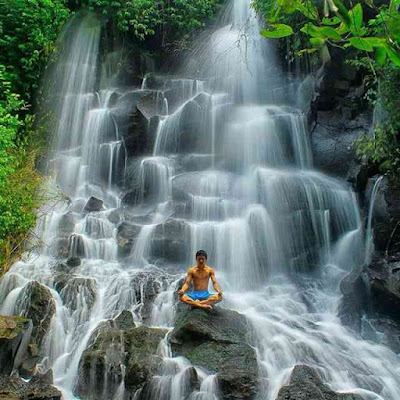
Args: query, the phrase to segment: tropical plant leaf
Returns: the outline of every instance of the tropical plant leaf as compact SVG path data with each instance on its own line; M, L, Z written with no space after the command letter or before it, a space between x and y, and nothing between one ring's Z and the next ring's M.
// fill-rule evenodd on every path
M310 38L310 44L314 47L318 49L322 47L325 43L325 39L323 38Z
M351 19L349 13L347 9L340 0L332 0L336 7L337 7L338 11L336 12L338 17L348 26L352 25L351 24Z
M293 34L293 30L289 25L281 24L272 24L271 27L274 30L263 30L261 31L261 35L267 38L280 38L292 35Z
M305 0L303 3L298 5L297 9L308 18L312 20L317 20L319 16L318 10L316 6L310 1L309 0Z
M319 31L323 36L336 40L341 40L342 38L340 34L334 29L330 27L321 27L320 29L319 27Z
M371 43L369 42L367 38L353 37L351 38L349 38L349 43L354 47L360 50L366 51L369 52L373 51L373 47Z
M320 28L311 23L306 23L300 30L300 31L310 36L318 38L324 37L324 35L320 32Z
M386 50L384 47L377 47L375 51L375 59L377 63L377 64L381 66L385 64L387 55Z
M310 54L315 52L319 49L312 47L314 48L311 48L303 49L299 51L296 53L299 57L303 55L304 54Z
M389 46L387 46L385 48L387 54L390 59L396 66L400 67L400 53L394 50Z
M330 26L339 24L341 21L342 20L338 17L333 17L331 18L323 18L322 20L322 24L324 25L328 25Z
M351 24L350 28L351 32L355 35L359 35L363 20L363 12L362 7L360 3L357 3L355 7L351 10L350 9L349 13L351 20Z

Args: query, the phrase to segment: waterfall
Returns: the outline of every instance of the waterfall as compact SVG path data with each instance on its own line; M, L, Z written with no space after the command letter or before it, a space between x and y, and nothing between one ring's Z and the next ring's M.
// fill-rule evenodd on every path
M315 367L334 390L360 393L367 399L398 400L400 358L384 346L361 340L341 325L336 313L340 297L339 282L351 270L362 265L371 248L372 210L380 179L375 184L370 202L366 249L356 195L347 183L314 170L306 118L287 96L277 97L276 93L288 93L276 61L273 43L260 36L260 24L250 0L231 0L219 17L215 29L200 37L176 76L146 74L139 90L122 87L98 90L100 23L93 15L73 20L60 40L64 42L52 78L57 85L55 144L50 166L58 186L67 195L46 205L46 213L38 222L36 233L44 245L14 265L0 282L0 311L10 315L18 309L25 286L35 279L48 287L57 307L40 355L40 363L54 370L55 385L62 389L65 399L75 399L80 360L92 337L124 310L130 310L136 323L172 330L175 316L176 291L197 250L205 248L224 293L223 307L234 309L246 316L254 331L250 343L256 350L259 367L259 399L275 400L280 387L285 384L294 365L302 363ZM218 400L218 374L198 368L182 357L173 357L166 333L156 354L161 365L146 387L147 399L190 400ZM159 121L151 149L147 148L139 156L127 154L120 115L129 120L132 111L122 99L131 94L154 104ZM105 376L103 399L140 398L142 389L128 394L123 370L115 388ZM127 164L136 170L135 182L123 181ZM85 205L92 196L102 200L101 206L88 210ZM121 207L121 194L133 193L134 203ZM199 378L199 385L195 390L187 385L194 370ZM70 268L71 257L79 258L80 264ZM112 344L125 351L119 336ZM128 133L136 137L148 132Z
M384 176L379 176L376 180L373 187L370 197L369 204L369 209L367 218L366 239L365 258L364 262L367 266L371 261L373 249L373 232L372 228L373 212L375 203L375 199L378 192L379 186Z

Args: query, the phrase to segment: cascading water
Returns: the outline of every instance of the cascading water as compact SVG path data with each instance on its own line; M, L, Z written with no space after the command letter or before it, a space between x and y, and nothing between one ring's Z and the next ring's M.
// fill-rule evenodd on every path
M367 399L397 400L400 389L400 359L386 347L359 339L341 325L336 313L339 300L339 282L351 269L361 265L364 257L362 226L355 196L347 184L314 171L304 116L275 96L282 84L270 44L259 35L260 26L248 0L232 0L221 17L219 28L202 40L185 66L184 74L194 79L163 79L156 89L148 75L134 95L154 91L160 119L152 152L139 160L135 205L125 218L132 223L131 249L123 261L118 253L117 225L123 218L114 216L120 211L120 183L126 167L125 147L115 117L126 104L115 99L125 90L106 89L96 94L96 73L99 62L99 23L91 16L72 27L70 45L57 64L56 75L61 85L58 104L55 154L52 164L59 185L70 197L70 203L59 202L38 222L37 233L44 241L44 248L14 265L0 283L1 313L12 314L21 311L23 288L34 279L50 288L57 307L42 349L42 364L54 370L55 384L62 389L66 398L74 398L79 361L94 331L107 319L116 317L122 310L131 310L136 321L171 328L174 318L174 295L184 270L175 264L191 263L196 250L206 248L225 294L224 307L238 310L248 318L254 329L253 346L257 349L260 377L259 399L274 400L280 387L287 382L292 367L299 362L314 366L335 390L357 392ZM187 360L172 357L167 334L159 346L160 367L147 388L146 399L177 400L189 395L191 400L214 400L219 397L215 376L199 369L200 389L191 392L187 384L191 365ZM63 281L57 257L80 256L81 262L71 279ZM102 398L125 399L126 391L123 379L115 388L105 380ZM160 289L149 310L145 310L145 286L155 281ZM83 209L91 195L102 199L105 203L90 213ZM176 94L174 103L167 99L169 89Z

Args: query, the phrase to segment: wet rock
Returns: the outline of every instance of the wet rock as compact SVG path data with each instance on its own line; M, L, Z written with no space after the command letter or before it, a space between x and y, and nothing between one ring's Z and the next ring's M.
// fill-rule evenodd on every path
M356 332L360 333L361 329L361 317L367 313L369 306L368 302L369 298L368 293L368 283L366 280L365 274L362 274L359 270L353 272L343 279L340 285L342 296L338 309L338 315L344 325L349 327Z
M341 284L342 297L338 309L338 314L343 324L359 334L365 339L385 344L396 352L400 351L400 262L388 262L385 260L379 259L372 262L368 267L364 267L359 271L355 271L343 280Z
M88 212L97 212L101 210L103 206L103 200L97 198L93 196L91 196L87 202L84 208L85 211Z
M246 399L255 398L258 385L257 379L258 373L257 362L255 352L248 343L251 329L245 317L235 311L218 308L211 312L198 309L190 310L183 308L178 308L174 329L170 337L170 342L174 356L182 355L189 359L194 365L216 373L222 399Z
M62 400L62 393L52 385L52 372L50 370L44 374L34 376L28 383L16 375L8 376L0 376L0 399L9 400Z
M393 187L387 179L388 178L383 178L378 188L376 195L373 212L373 222L372 226L374 231L374 242L375 250L381 253L386 253L390 259L400 260L400 189ZM369 180L366 191L368 198L372 190L372 188L377 178Z
M383 313L391 317L400 322L400 262L388 262L384 260L372 262L365 270L365 273L369 279L370 289L371 303L373 311Z
M142 387L158 370L162 360L157 351L160 342L165 336L168 330L157 328L149 328L144 325L126 332L125 337L125 347L128 354L126 361L126 365L125 386L128 391L133 392Z
M55 257L59 259L66 258L69 256L69 248L70 244L69 242L69 238L65 237L61 237L63 238L56 238L53 243L51 243L50 247L50 251Z
M187 251L187 226L184 221L173 219L168 219L166 222L157 226L154 233L151 244L151 249L150 253L153 258L158 259L162 259L166 261L174 263L185 262Z
M117 233L118 253L120 257L124 258L130 255L131 251L136 239L139 234L141 230L142 226L125 221L119 225L117 229Z
M155 299L160 292L161 284L158 277L151 274L143 272L136 275L132 278L131 284L134 290L136 300L139 305L137 312L144 322L149 318L151 313L152 305Z
M362 185L358 182L361 169L360 162L356 156L354 143L359 137L361 133L368 131L371 122L369 115L360 115L353 118L352 116L344 117L342 112L328 110L330 111L318 111L316 120L312 126L312 132L311 143L315 167L329 174L341 177L357 185Z
M37 345L39 349L49 329L52 318L56 310L56 305L50 290L42 284L36 281L32 281L27 284L20 293L16 302L16 308L15 312L24 317L31 319L33 324L32 335L32 339Z
M115 328L121 330L127 330L135 328L136 326L134 321L132 312L128 310L123 310L114 320Z
M32 322L26 318L14 316L0 316L0 374L9 375L16 367L17 369L26 356L29 342L31 337L32 329Z
M139 389L156 373L161 362L161 357L156 355L160 340L164 337L167 331L163 329L151 328L142 326L128 330L106 329L96 330L89 343L89 347L83 352L79 365L79 379L74 393L83 399L112 398L118 388L123 376L123 367L125 371L125 389L133 395Z
M87 312L91 310L97 298L97 285L95 280L93 279L81 277L72 277L65 276L63 277L59 276L55 286L56 290L59 292L64 304L72 311Z
M337 393L333 391L326 385L322 381L315 370L308 366L304 365L296 365L291 375L289 385L281 387L276 400L360 400L363 398L357 394L347 393Z
M69 257L67 261L66 260L66 265L69 267L73 268L77 267L81 265L81 259L78 257Z
M20 376L26 379L31 378L37 371L37 364L39 361L39 354L40 356L39 350L36 344L31 342L28 346L25 358L19 367L18 370Z
M208 169L212 165L214 157L212 154L189 154L185 156L184 156L182 160L182 167L183 167L185 171L199 171Z
M74 390L74 394L84 399L112 398L119 386L123 376L123 368L125 356L124 349L124 340L123 333L118 330L107 330L103 329L95 332L96 336L91 338L89 346L82 354L79 364L79 377L77 385Z
M153 138L149 129L149 121L144 113L140 109L138 104L133 104L124 111L123 115L117 115L114 111L113 114L117 121L119 127L119 131L124 140L125 147L128 157L133 157L152 153Z
M107 216L107 219L112 223L116 225L120 223L122 221L123 217L123 211L119 209L114 209L116 210L112 210Z
M74 214L70 211L62 216L60 219L58 226L58 230L60 235L66 237L67 237L73 232L75 224Z

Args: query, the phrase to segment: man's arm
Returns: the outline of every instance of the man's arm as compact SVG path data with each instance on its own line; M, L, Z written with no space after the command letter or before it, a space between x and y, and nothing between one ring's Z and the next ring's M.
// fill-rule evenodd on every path
M186 279L182 287L179 291L178 294L181 296L187 291L190 285L192 278L192 271L193 270L189 269Z
M216 279L215 272L213 268L211 268L210 276L213 284L214 289L215 289L220 297L222 296L222 291Z

